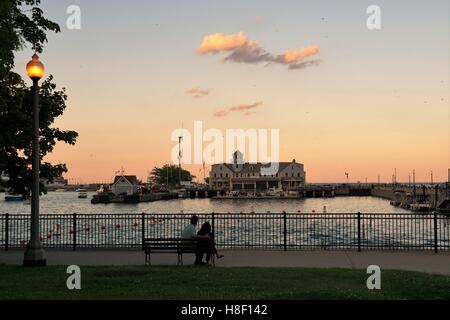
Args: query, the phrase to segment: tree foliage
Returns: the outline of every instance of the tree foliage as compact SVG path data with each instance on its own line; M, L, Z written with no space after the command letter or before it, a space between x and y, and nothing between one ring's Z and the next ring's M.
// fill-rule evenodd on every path
M31 188L32 174L31 170L32 156L32 91L18 74L12 71L14 64L14 55L17 50L21 50L27 44L31 44L31 48L37 52L42 52L44 43L47 43L47 31L60 32L59 25L43 17L43 11L39 8L40 0L0 0L0 7L0 147L0 172L9 175L9 181L0 181L0 183L20 194L27 195ZM75 144L77 135L76 131L65 131L51 126L56 118L62 115L66 107L67 96L64 88L58 91L51 74L42 82L39 94L40 98L40 157L41 161L48 153L52 152L57 142L61 141L70 144ZM54 178L67 171L66 164L53 165L48 162L41 163L40 174L41 181L53 182ZM46 192L45 185L41 183L41 192Z
M154 167L151 173L151 178L155 181L161 184L167 185L167 181L169 186L174 186L180 184L180 169L181 171L181 181L192 181L194 177L190 172L179 167L175 165L166 164L162 167Z

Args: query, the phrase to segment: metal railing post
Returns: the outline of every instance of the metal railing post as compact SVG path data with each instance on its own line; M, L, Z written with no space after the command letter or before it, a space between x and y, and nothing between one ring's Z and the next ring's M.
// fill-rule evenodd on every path
M145 214L144 211L141 215L142 232L142 241L141 245L143 251L144 250L145 236Z
M357 221L358 237L358 252L361 252L361 214L359 211L357 214Z
M9 215L10 214L6 213L5 218L5 251L8 251L9 247Z
M77 245L76 240L77 226L77 222L76 213L73 213L73 218L72 216L73 222L73 235L72 233L73 239L73 251L77 251L76 250Z
M211 230L213 237L214 240L215 238L215 214L216 213L212 212L211 223Z
M285 211L283 211L283 216L284 232L284 251L287 251L287 216Z
M438 236L437 219L437 214L438 213L434 212L434 252L437 253L438 253Z

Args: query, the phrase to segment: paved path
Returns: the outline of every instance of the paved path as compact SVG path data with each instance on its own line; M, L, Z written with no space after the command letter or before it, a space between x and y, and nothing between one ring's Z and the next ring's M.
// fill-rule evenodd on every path
M364 269L373 264L377 265L384 269L392 269L418 271L450 275L450 252L435 254L431 252L402 252L368 251L363 252L349 251L290 251L286 252L280 251L254 250L221 250L225 257L216 261L216 266L227 267L245 266L254 267L307 267ZM49 265L144 265L144 255L142 251L126 250L80 250L75 252L62 250L47 250L47 261ZM23 257L23 250L11 250L9 251L0 251L0 264L21 265ZM152 265L176 265L177 261L176 254L158 254L152 256ZM193 255L187 254L183 256L185 265L193 264Z

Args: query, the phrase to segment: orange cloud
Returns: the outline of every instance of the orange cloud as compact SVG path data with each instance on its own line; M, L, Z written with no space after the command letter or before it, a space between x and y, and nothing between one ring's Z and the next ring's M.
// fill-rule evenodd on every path
M248 111L250 110L258 107L262 105L264 103L260 101L250 104L242 104L235 106L230 107L225 109L219 110L213 113L214 116L218 117L222 117L227 115L231 112L244 112L244 115L248 116L253 114L257 112L253 111Z
M244 45L248 42L248 40L243 32L240 32L236 34L226 35L223 33L217 33L209 35L203 37L202 43L198 46L197 51L200 54L213 53L217 53L223 51L227 51L235 49Z
M209 94L210 90L206 89L203 89L198 86L196 86L186 91L186 93L196 98L198 98L206 96Z
M319 47L316 45L310 45L310 46L296 50L291 50L285 51L285 52L282 56L284 62L289 63L308 57L317 54L319 51Z

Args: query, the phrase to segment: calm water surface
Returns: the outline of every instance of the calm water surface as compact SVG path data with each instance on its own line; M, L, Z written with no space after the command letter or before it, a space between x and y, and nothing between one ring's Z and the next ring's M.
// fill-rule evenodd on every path
M268 211L273 212L306 212L323 212L325 205L327 213L353 213L357 212L368 213L402 213L410 211L391 206L387 200L373 197L346 197L324 198L292 199L277 200L269 199L260 200L248 199L224 199L218 200L205 198L201 199L179 199L131 204L91 204L90 200L95 192L88 193L88 199L79 199L76 192L52 192L42 196L40 202L40 213L56 213L143 213L189 213L193 212L202 213L253 212L264 213ZM30 213L30 205L23 202L6 202L0 193L0 213Z

